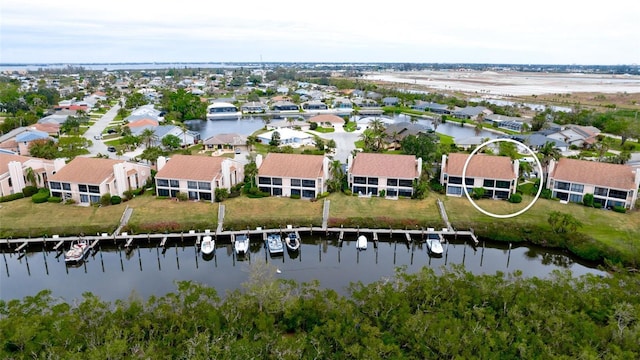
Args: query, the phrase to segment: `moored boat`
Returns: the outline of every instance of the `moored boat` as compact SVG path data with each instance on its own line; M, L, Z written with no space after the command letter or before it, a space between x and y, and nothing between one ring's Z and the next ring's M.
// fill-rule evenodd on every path
M213 240L212 236L208 235L207 235L203 237L201 244L201 250L203 254L208 255L213 253L215 249L215 240Z
M363 235L361 235L357 238L356 247L359 250L366 250L367 248L367 238Z
M90 250L88 242L84 239L74 240L71 244L70 249L65 253L64 257L66 263L77 263L82 261Z
M427 235L426 244L427 248L430 254L435 255L442 255L443 251L443 249L441 241L441 235L437 234L429 234Z
M270 255L278 255L282 254L284 250L284 246L283 246L280 234L268 234L267 237L266 243L268 251L269 251Z
M300 247L301 244L299 236L294 232L292 232L287 235L285 242L287 247L290 251L298 251Z
M244 255L248 253L249 247L249 239L247 235L246 235L240 234L242 235L236 235L234 244L234 248L236 253L236 255Z

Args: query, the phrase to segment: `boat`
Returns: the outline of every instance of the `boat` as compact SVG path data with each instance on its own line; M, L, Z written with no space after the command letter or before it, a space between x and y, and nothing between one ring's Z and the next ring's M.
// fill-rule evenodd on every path
M356 247L359 250L366 250L367 248L367 238L363 235L361 235L357 238Z
M208 235L205 235L202 240L201 245L201 252L206 255L212 254L214 252L215 248L215 240L213 240L212 236Z
M287 247L290 251L298 251L300 247L301 243L299 236L294 232L292 232L288 234L288 235L285 242Z
M70 248L64 255L65 263L78 263L83 260L90 249L88 242L84 239L74 240L71 244Z
M282 237L278 234L268 234L267 237L266 244L270 255L278 255L283 254L284 248L281 238Z
M249 249L249 239L247 235L236 235L235 240L234 246L236 254L239 255L244 255L248 253Z
M443 251L443 249L441 241L441 235L437 234L429 234L427 235L426 244L427 248L430 254L435 255L442 255Z
M206 116L207 120L228 120L239 119L242 114L235 105L225 102L217 102L208 106Z

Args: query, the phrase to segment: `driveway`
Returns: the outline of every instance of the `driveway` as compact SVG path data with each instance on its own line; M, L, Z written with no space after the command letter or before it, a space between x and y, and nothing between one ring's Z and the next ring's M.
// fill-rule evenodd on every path
M87 156L94 156L99 153L104 155L105 154L112 158L116 158L115 153L111 153L107 151L107 144L106 146L103 140L95 139L95 136L102 134L105 129L114 119L120 107L119 105L115 105L106 113L99 119L84 133L84 137L92 142L92 146L88 147L90 154Z
M333 139L336 143L336 152L334 156L334 159L338 160L342 163L346 163L348 156L351 155L352 151L355 150L355 141L360 140L361 131L349 132L345 132L341 126L335 126L336 131L332 133L320 133L313 131L308 131L319 136L324 139Z

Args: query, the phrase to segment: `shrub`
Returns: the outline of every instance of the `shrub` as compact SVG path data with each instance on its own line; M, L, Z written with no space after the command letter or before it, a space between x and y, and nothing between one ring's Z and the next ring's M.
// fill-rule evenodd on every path
M386 196L386 192L383 188L383 190L380 190L379 193L379 197L384 197Z
M225 200L229 197L229 191L225 188L216 188L215 191L215 201L217 202L221 202Z
M316 130L318 126L319 125L315 122L310 122L310 124L309 129L312 130Z
M541 192L540 197L541 197L545 199L551 199L552 195L552 193L550 189L543 189Z
M48 198L47 201L51 203L60 203L62 202L62 198L58 197L54 197L52 196Z
M144 188L141 188L133 190L133 195L138 196L142 195L142 193L143 195L145 190Z
M625 207L621 206L615 206L611 209L614 211L620 213L626 213L627 209Z
M301 197L301 195L299 194L291 194L290 197L292 199L300 199Z
M107 206L111 204L111 194L107 193L100 198L100 204L103 206Z
M188 199L188 194L183 192L179 192L176 194L176 198L180 201L187 201Z
M321 199L329 196L330 193L328 192L325 192L321 193L317 195L317 199Z
M345 195L352 196L353 194L351 190L350 189L346 189L343 191Z
M473 188L472 190L471 197L476 200L481 198L484 197L486 190L483 188Z
M594 196L595 195L587 193L589 194L585 194L583 198L583 204L588 207L593 207L594 205Z
M595 201L593 205L594 207L594 208L598 209L602 209L602 207L603 207L601 203L595 203Z
M37 194L32 195L31 200L35 203L42 203L47 202L48 198L50 197L50 193L48 189L40 189Z
M38 188L34 186L25 186L23 189L22 193L24 194L24 197L30 197L38 192Z
M21 192L17 193L1 197L0 198L0 202L6 202L16 200L25 197L23 193Z
M521 203L522 201L522 197L520 194L516 193L510 196L508 200L511 203Z
M430 181L429 185L430 185L431 190L440 194L444 194L444 187L437 181Z
M65 202L66 205L69 205L76 204L76 201L73 199L67 199Z
M121 203L122 202L122 198L119 196L115 195L111 197L110 202L112 205L116 205Z
M129 200L133 198L134 196L134 192L131 190L127 190L123 192L123 195L125 200Z

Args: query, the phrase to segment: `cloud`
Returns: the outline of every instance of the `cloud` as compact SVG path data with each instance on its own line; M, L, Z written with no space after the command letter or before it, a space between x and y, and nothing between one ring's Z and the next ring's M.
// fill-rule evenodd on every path
M103 2L69 0L62 2L24 0L20 2L3 3L0 24L2 62L35 62L52 61L75 62L160 61L251 61L266 53L275 61L410 61L433 62L507 62L640 63L640 47L635 45L640 28L640 5L620 0L610 0L606 6L589 0L578 4L542 0L527 5L498 0L403 4L378 4L330 0L315 4L286 1L271 2L257 1L209 3L187 0L165 4L118 0Z

